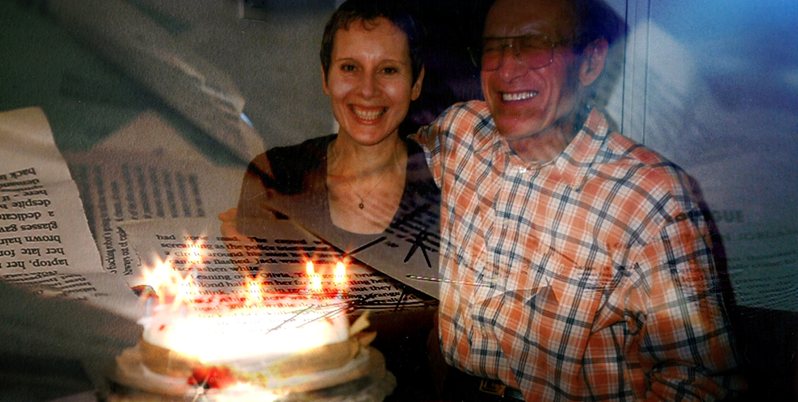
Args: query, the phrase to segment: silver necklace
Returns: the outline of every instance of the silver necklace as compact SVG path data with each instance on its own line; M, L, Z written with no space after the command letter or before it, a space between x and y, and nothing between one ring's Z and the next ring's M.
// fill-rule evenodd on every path
M366 205L365 204L365 198L369 197L379 184L381 180L377 180L365 194L365 197L361 196L355 189L351 182L355 181L354 179L346 182L347 187L349 187L350 191L357 197L359 201L357 205L360 210L364 210ZM396 156L396 152L393 156L394 162L394 168L399 169L399 163ZM337 153L332 143L329 145L333 148L333 152L337 158ZM381 175L385 175L384 173Z
M351 183L347 183L349 186L351 191L358 197L359 201L357 205L359 209L363 210L365 207L364 201L364 197L362 197L355 191L353 185L352 187ZM373 191L379 183L379 181L378 180L366 194L367 198Z

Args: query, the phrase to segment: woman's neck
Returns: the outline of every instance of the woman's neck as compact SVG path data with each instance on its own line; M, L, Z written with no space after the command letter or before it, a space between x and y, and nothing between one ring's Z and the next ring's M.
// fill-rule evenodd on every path
M380 233L387 228L399 207L405 184L405 169L407 161L407 152L405 144L397 137L390 141L368 146L350 143L345 136L340 136L328 147L326 180L331 221L336 226L348 232L370 234Z
M371 145L364 145L358 144L345 136L340 135L331 143L328 155L328 173L340 176L360 178L384 174L388 171L396 171L402 168L406 154L405 143L397 137L389 138L377 144Z

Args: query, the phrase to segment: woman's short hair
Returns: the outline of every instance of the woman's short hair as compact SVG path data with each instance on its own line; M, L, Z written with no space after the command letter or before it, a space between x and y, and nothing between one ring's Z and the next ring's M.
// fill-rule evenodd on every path
M339 6L325 26L320 53L322 67L325 73L329 73L330 68L335 35L339 29L348 29L353 22L362 21L367 24L373 22L378 18L382 17L388 20L405 34L408 43L412 69L413 83L417 79L423 66L423 61L422 57L424 33L423 29L413 16L410 10L398 0L347 0Z

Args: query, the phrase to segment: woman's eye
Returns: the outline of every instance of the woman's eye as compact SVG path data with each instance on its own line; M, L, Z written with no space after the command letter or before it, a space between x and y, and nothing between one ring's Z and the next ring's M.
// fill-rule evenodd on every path
M343 64L340 66L340 70L344 72L352 72L356 70L356 66L352 64Z
M387 75L391 75L396 74L399 72L399 69L395 67L386 67L384 68L383 69L383 73Z

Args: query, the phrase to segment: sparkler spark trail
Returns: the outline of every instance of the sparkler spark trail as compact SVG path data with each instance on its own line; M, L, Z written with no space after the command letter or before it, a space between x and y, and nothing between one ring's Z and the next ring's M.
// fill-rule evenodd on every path
M308 306L287 319L280 323L276 326L270 329L265 333L268 334L282 327L286 324L302 314L310 310L315 307L313 306Z
M481 283L462 281L457 281L449 280L442 278L433 277L429 277L414 275L406 275L407 278L422 281L427 281L443 283L461 284L465 285L476 286L493 286L489 283Z

